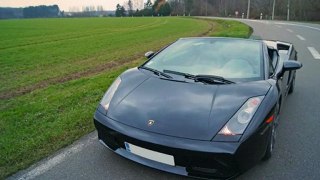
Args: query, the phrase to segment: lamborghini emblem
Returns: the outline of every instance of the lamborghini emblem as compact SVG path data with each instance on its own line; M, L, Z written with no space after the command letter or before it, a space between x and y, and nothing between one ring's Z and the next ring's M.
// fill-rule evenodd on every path
M148 120L148 126L152 126L155 122L154 120Z

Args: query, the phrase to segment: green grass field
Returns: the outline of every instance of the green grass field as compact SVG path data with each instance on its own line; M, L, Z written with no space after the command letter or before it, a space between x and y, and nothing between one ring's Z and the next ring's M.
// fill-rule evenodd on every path
M92 119L94 111L100 99L108 87L117 76L126 69L139 65L144 61L143 54L149 50L155 51L180 37L206 35L232 36L239 37L248 37L250 28L243 24L230 21L212 21L189 18L83 18L79 19L44 19L0 20L0 140L0 180L19 170L27 167L36 161L69 144L85 134L94 130ZM238 33L230 32L231 28L236 28Z

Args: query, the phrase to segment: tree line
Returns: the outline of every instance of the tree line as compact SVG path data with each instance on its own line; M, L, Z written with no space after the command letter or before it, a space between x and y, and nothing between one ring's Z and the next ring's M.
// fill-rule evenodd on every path
M115 16L120 16L174 16L178 15L183 16L210 16L233 17L243 18L247 17L248 5L249 0L166 0L156 0L154 1L148 0L145 4L143 9L133 9L132 0L128 0L122 7L119 3L117 6ZM265 19L271 19L274 11L274 19L283 20L288 18L291 20L320 20L320 0L250 0L249 18L256 19L262 18Z
M142 9L134 9L132 0L128 0L122 7L120 4L117 4L115 14L115 16L119 17L122 16L167 16L171 15L172 11L170 3L170 1L162 0L156 0L153 2L150 0L146 0L148 1L144 4L144 8ZM124 7L126 6L127 8Z
M44 18L65 17L94 17L109 16L113 16L114 12L115 11L105 11L102 5L94 6L83 6L81 11L77 6L69 8L69 12L61 11L58 5L44 6L46 5L41 5L39 6L33 6L22 8L20 8L0 7L0 19L21 18Z
M84 6L81 12L80 8L70 12L61 11L57 5L47 6L34 6L23 8L0 8L0 19L7 18L30 18L53 17L86 17L109 16L159 16L213 16L247 18L248 4L249 0L153 0L149 0L145 3L143 8L135 9L134 3L138 0L129 0L122 5L118 4L116 7L115 11L105 11L102 6ZM279 20L284 20L288 18L291 20L301 20L305 21L316 20L320 21L320 0L250 0L250 9L249 18L254 19L272 19L272 15L274 11L274 19Z
M58 5L46 6L43 5L39 6L32 6L24 8L23 9L23 16L26 18L41 18L54 17L58 17L60 13L60 9L59 9Z
M59 8L58 5L46 6L42 5L40 6L32 6L24 8L0 8L0 19L15 18L42 18L57 17L61 16L61 13Z

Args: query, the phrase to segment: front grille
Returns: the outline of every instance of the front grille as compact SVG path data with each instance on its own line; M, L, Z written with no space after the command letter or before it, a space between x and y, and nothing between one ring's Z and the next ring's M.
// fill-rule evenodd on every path
M186 167L187 172L192 176L203 177L214 177L223 178L233 176L237 172L234 166L234 161L231 155L227 154L208 153L204 152L192 151L183 149L179 149L147 142L136 139L122 134L107 127L103 125L99 122L95 120L95 125L98 132L98 136L100 140L101 140L113 150L120 148L125 148L124 141L147 149L171 155L173 155L175 160L175 164L178 166Z

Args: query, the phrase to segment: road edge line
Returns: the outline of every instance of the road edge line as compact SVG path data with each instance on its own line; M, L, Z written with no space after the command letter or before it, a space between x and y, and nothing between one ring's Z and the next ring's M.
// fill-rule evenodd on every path
M64 148L59 150L54 154L42 160L41 160L28 168L24 170L19 171L15 174L9 177L8 176L8 180L14 179L23 180L28 180L33 179L38 176L48 171L49 170L62 162L68 157L79 152L97 140L97 135L96 131L94 131L82 137L78 140L76 141L72 144Z

